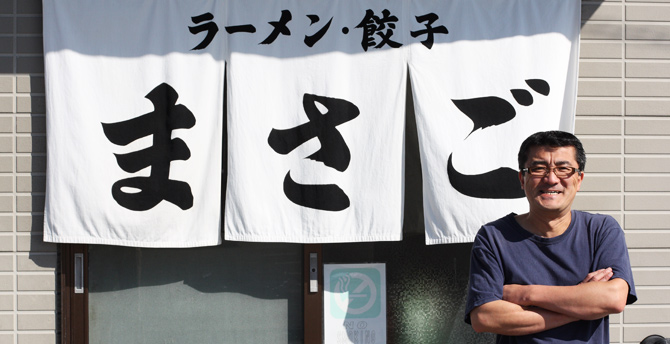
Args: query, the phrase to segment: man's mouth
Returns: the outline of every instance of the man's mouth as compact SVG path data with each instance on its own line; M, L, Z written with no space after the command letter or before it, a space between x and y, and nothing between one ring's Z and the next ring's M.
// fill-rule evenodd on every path
M546 191L542 191L543 194L556 195L561 193L560 191L556 191L550 190L549 191L545 190Z

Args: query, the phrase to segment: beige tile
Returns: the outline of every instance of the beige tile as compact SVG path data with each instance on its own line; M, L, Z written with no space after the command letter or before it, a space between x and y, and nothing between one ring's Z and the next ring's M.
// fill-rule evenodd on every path
M670 259L670 250L662 250L660 249L656 250L646 249L644 250L630 250L629 255L632 268L633 267L666 267ZM668 319L670 320L670 316Z
M24 314L18 313L18 330L51 330L55 329L55 314Z
M670 290L666 289L658 289L636 288L638 299L635 304L638 305L670 305Z
M13 291L14 289L14 276L12 275L0 275L0 291Z
M588 39L609 40L621 40L623 36L623 28L621 24L617 23L587 22L582 26L581 31L581 39L588 40Z
M665 22L670 21L670 7L663 5L630 5L625 8L627 21L660 21Z
M633 308L628 308L624 314L624 322L627 324L654 323L670 323L670 307L637 307Z
M52 273L50 274L18 275L17 279L18 291L55 291L56 279L55 275Z
M629 137L625 139L624 150L626 154L665 154L670 153L670 137L646 138Z
M622 21L622 6L620 3L616 4L592 3L582 3L582 20L601 21Z
M22 233L16 235L17 245L16 252L57 252L57 244L45 242L43 240L43 233Z
M44 136L30 135L32 136L25 136L17 137L17 153L46 153L46 137Z
M670 118L630 118L625 120L625 133L628 135L670 135Z
M641 195L631 194L627 194L624 199L625 203L625 210L629 211L640 210L645 210L649 211L656 210L670 210L670 195L661 195L649 194Z
M13 133L13 117L7 116L0 116L0 133Z
M577 117L576 122L575 135L620 135L622 131L622 120L617 118L613 119L608 118L602 119L581 118Z
M57 344L57 338L56 333L18 333L18 344Z
M587 58L597 58L601 59L610 58L622 58L623 54L623 44L620 42L591 42L582 40L580 44L580 58L584 59Z
M623 73L622 67L623 63L620 61L593 61L585 60L579 62L579 77L592 77L615 78L621 77Z
M0 196L0 212L12 212L14 209L14 201L13 196Z
M32 176L16 176L16 192L45 192L46 184L46 175L34 175Z
M14 296L9 294L5 294L7 295L0 295L0 311L13 311L14 309Z
M14 148L13 141L13 137L9 136L2 136L4 137L0 137L0 153L13 153Z
M27 173L46 172L46 156L31 154L31 156L16 156L16 172L22 173L26 172Z
M57 263L56 254L52 253L38 253L34 254L26 255L22 254L16 256L17 260L17 267L18 271L22 272L37 271L53 271L56 267Z
M13 93L14 89L14 79L13 75L0 75L0 93Z
M13 192L14 186L14 184L12 176L8 176L0 175L0 192L3 193L8 193Z
M611 315L610 317L610 343L619 343L620 341L621 336L622 328L621 326L613 326L612 317Z
M670 40L670 26L662 24L648 24L626 24L625 30L626 40Z
M632 43L625 43L625 56L630 59L634 58L641 59L665 59L670 58L670 44L667 42L649 42L639 43L636 42Z
M14 229L14 225L13 216L11 215L4 215L0 216L0 232L12 232Z
M43 76L35 75L17 75L17 92L22 93L45 93L45 82ZM22 20L31 20L28 18L20 18L18 23L22 23Z
M647 269L643 270L633 269L633 275L636 287L641 286L670 286L670 271L666 270L652 269Z
M9 331L14 330L14 315L12 314L0 314L0 330L3 331Z
M621 184L622 178L621 176L617 176L591 175L585 174L585 178L582 183L580 191L587 192L616 192L621 191L622 187Z
M42 232L44 219L43 216L36 214L32 215L23 215L19 214L16 218L17 224L17 232Z
M576 113L579 117L585 115L592 116L621 116L623 112L623 100L619 99L592 99L578 98Z
M41 134L46 133L46 120L45 116L33 115L29 117L25 116L18 116L16 119L16 129L17 133L34 133Z
M598 138L580 138L584 147L585 151L589 154L618 154L622 152L621 146L622 146L620 138L606 138L600 137Z
M670 158L662 156L655 156L651 157L625 157L625 172L634 173L649 173L670 172Z
M56 309L56 299L55 294L22 294L17 296L17 309L20 311L52 311Z
M15 342L15 336L14 334L10 332L11 333L0 333L0 344L14 344Z
M621 210L621 195L593 195L581 192L577 194L577 195L573 204L573 208L579 210L599 212L600 211L614 211Z
M670 62L664 61L628 61L625 68L626 70L626 77L631 78L670 78Z
M626 89L625 93L627 97L666 97L670 96L670 82L666 81L626 81Z
M587 158L586 171L588 173L596 172L613 173L622 172L622 158L619 156L594 156L587 154Z
M631 214L629 213L625 215L625 227L628 231L628 229L650 230L657 229L668 229L670 222L670 214L666 212L661 213L636 213Z
M578 83L578 96L582 97L587 96L596 96L603 97L607 96L614 97L618 97L622 95L622 81L618 80L580 80Z
M624 336L623 340L627 343L638 343L646 337L651 334L656 334L661 335L666 337L670 337L670 326L662 325L644 325L646 326L624 327Z
M13 157L9 156L0 156L0 172L13 172L14 170L14 161Z
M0 113L13 113L14 111L14 98L13 96L5 95L1 95L0 93Z
M666 176L646 176L630 175L625 177L624 181L625 183L625 191L630 192L654 192L663 191L670 192L670 175Z
M14 252L14 235L11 233L3 233L0 236L0 252ZM12 262L13 256L8 256L0 255L0 260L4 263L0 263L0 267L4 268L6 265L4 264L5 258L12 257L12 259L8 259L10 263L9 263L8 267L11 272L13 266Z
M0 271L5 272L10 272L14 271L14 255L5 253L8 251L12 252L10 251L12 250L6 250L5 248L0 256ZM6 247L7 243L2 243L4 247L5 245ZM13 246L13 243L10 242L10 246Z
M16 206L16 210L19 212L39 212L44 210L45 206L45 195L34 195L30 196L26 195L17 195L16 198L17 205Z

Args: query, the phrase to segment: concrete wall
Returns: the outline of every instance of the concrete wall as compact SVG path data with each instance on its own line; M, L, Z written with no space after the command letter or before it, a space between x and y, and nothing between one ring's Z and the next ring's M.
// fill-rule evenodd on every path
M640 301L612 319L612 343L637 343L648 334L655 333L670 337L670 0L624 1L583 1L583 20L576 133L584 142L588 153L587 174L575 206L579 209L608 213L614 216L625 228ZM40 0L0 0L0 343L58 343L57 246L41 242L46 159L41 4Z

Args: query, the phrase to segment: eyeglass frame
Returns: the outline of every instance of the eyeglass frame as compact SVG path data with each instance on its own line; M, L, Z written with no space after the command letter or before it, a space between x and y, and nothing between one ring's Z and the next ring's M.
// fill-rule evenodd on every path
M527 174L532 177L543 178L549 175L549 173L553 173L557 178L562 179L568 179L572 177L576 173L579 175L582 171L578 167L566 166L555 166L551 168L547 166L533 166L536 167L546 168L546 172L542 176L538 175L533 175L529 168L525 168L521 169L521 173ZM556 170L560 168L569 168L573 170L564 177L560 177L557 173Z

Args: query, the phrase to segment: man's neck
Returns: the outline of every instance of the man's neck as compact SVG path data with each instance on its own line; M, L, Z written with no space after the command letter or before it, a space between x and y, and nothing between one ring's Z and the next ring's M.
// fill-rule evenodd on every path
M521 227L533 234L543 237L550 238L558 236L564 233L570 225L572 214L570 210L568 210L560 214L547 214L534 212L518 215L515 218L517 222L521 225Z

